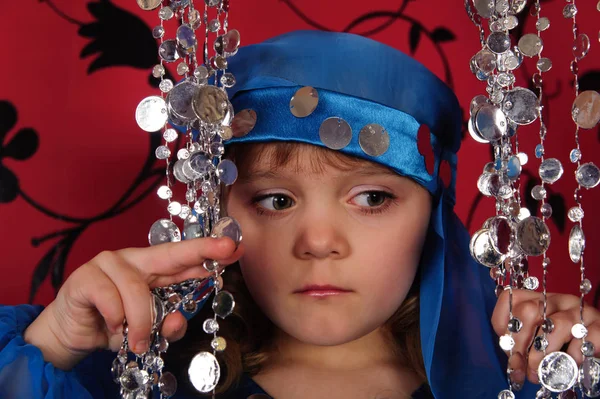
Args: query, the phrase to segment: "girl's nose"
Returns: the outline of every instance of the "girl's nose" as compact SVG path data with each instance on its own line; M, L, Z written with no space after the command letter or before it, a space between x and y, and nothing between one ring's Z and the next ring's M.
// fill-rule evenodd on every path
M297 226L296 234L296 240L294 244L294 255L301 259L305 259L316 258L320 259L330 257L334 259L340 259L349 255L350 251L350 246L343 226L339 219L337 221L333 214L329 213L328 215L321 215L315 214L301 218L301 225Z

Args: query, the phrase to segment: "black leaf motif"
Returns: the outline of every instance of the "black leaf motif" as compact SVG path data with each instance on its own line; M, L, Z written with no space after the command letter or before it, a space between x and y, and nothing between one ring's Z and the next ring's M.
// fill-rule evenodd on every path
M414 23L411 27L409 34L409 42L411 54L415 53L421 38L422 28L420 24Z
M551 219L553 220L561 234L565 231L566 219L566 208L565 201L562 195L556 193L549 196L547 202L551 205L552 209L552 214Z
M4 141L11 129L16 125L17 119L17 111L13 104L8 101L4 101L0 100L0 203L7 203L13 201L18 195L20 190L17 176L2 164L2 158L12 158L18 160L24 160L32 156L36 151L38 147L39 141L37 132L30 128L23 128L17 131L10 141L5 145Z
M82 25L77 33L81 36L93 39L81 52L80 57L84 58L97 53L101 54L91 63L88 69L88 74L107 67L122 65L143 69L148 69L157 63L158 57L158 49L156 41L152 36L150 28L137 16L112 4L109 0L101 0L97 2L89 2L88 7L91 14L96 18L95 22Z
M593 90L600 91L600 70L592 70L582 75L579 79L579 85L580 91Z
M60 244L60 249L58 253L52 266L51 283L57 293L60 288L63 280L66 263L68 255L73 245L78 237L81 230L77 230L70 234L62 240Z
M439 43L442 42L446 42L455 40L455 35L448 29L444 27L437 27L432 33L432 40Z
M56 256L59 245L58 243L52 247L40 261L34 270L32 277L29 298L29 303L32 303L36 293L42 283L48 274Z

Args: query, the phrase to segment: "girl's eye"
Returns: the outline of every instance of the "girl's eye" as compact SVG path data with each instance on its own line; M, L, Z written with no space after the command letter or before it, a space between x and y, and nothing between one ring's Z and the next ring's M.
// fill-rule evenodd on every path
M357 199L357 205L365 207L377 207L383 205L388 198L392 198L391 194L381 191L371 191L369 192L365 192L358 195L353 198Z
M293 200L289 197L285 195L281 194L271 194L269 195L263 196L255 200L255 203L268 210L274 211L278 211L286 209L294 205Z

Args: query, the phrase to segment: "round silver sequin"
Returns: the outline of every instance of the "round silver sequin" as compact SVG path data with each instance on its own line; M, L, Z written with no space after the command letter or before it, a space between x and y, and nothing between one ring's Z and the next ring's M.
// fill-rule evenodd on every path
M352 138L352 130L349 124L341 118L337 117L329 117L321 125L319 131L319 135L322 142L329 148L336 150L342 149L348 145Z
M141 370L137 367L126 368L122 375L120 376L119 381L123 389L127 391L135 391L144 387L149 380L149 375L145 370Z
M505 389L498 394L498 399L515 399L515 396L513 392L507 389Z
M544 31L550 27L550 22L548 18L546 17L540 17L536 23L536 29L540 31Z
M572 110L572 117L575 123L580 127L584 129L591 129L595 127L600 120L600 94L593 90L588 90L579 94L573 103Z
M138 125L143 131L152 132L159 131L164 126L168 119L167 109L165 101L160 96L150 96L143 99L136 108L135 117Z
M489 18L494 14L495 6L495 1L493 0L473 0L473 4L479 15L484 18Z
M558 392L565 391L572 388L577 380L578 374L578 368L574 359L564 352L552 352L544 357L538 368L538 375L540 383L547 389L552 392Z
M219 325L217 321L215 319L209 318L210 319L206 319L203 323L203 330L208 334L212 334L218 331L219 329Z
M541 180L545 182L550 184L554 183L559 180L562 175L564 171L561 162L557 159L553 158L549 158L544 160L539 167L539 173Z
M179 54L177 51L177 41L174 39L170 39L164 41L159 47L159 54L160 58L166 62L173 62L179 59Z
M474 234L470 242L470 251L473 258L482 265L489 267L493 267L499 265L502 261L502 256L494 248L491 241L488 229L481 229Z
M176 39L180 46L187 50L192 49L197 45L197 39L195 35L194 31L191 26L186 24L181 24L183 25L179 26L176 32Z
M510 48L511 44L510 36L503 32L493 32L488 36L487 41L488 48L494 53L499 54L506 52Z
M586 327L582 324L580 323L576 323L571 329L571 333L575 339L581 339L587 336L588 331Z
M512 336L508 334L501 336L499 340L499 344L502 349L506 351L510 351L515 345L515 342Z
M590 42L589 37L585 34L579 34L576 38L573 43L572 50L574 56L579 60L583 59L587 54L589 50L590 46Z
M600 396L600 360L596 358L592 357L586 357L583 362L580 370L579 377L580 388L586 397L593 398ZM593 349L592 351L592 356L593 356Z
M482 49L473 57L473 61L478 70L482 72L487 75L495 70L496 66L496 55L488 49Z
M231 185L237 180L238 174L237 167L231 160L225 159L218 164L216 171L217 176L220 178L221 182L227 186Z
M160 0L137 0L137 3L139 7L143 10L147 11L155 9L160 6L160 5L162 1Z
M600 170L595 164L591 163L586 163L578 167L575 174L577 182L582 186L589 189L597 186L600 182Z
M167 398L168 398L174 395L177 389L177 382L175 377L172 373L168 372L163 372L158 382L159 391Z
M488 223L489 233L490 240L492 245L497 252L501 254L507 254L509 249L511 235L512 231L507 218L502 216L496 216L491 219Z
M530 90L521 87L517 87L506 93L503 104L503 110L507 118L518 125L527 125L537 120L539 103L537 95Z
M319 101L319 96L317 90L309 86L298 89L290 101L290 110L293 115L299 118L307 117L313 113L317 106Z
M150 229L148 237L150 245L157 245L162 243L171 242L177 242L181 241L181 235L178 227L171 220L167 219L160 219L153 224Z
M192 103L194 96L201 87L189 81L183 81L175 86L168 94L166 98L166 101L169 113L172 117L174 115L181 120L188 123L197 118L197 117L192 107Z
M230 104L228 100L227 95L224 91L214 86L206 85L201 87L195 94L192 101L192 107L197 116L205 123L214 124L219 124L223 122L226 117L230 114Z
M472 138L477 142L485 144L490 142L487 140L483 139L474 127L474 117L477 115L471 115L471 116L468 121L468 131Z
M380 124L370 124L363 127L359 133L359 144L362 150L368 155L376 157L382 155L388 150L390 142L388 133Z
M235 306L235 302L233 296L227 291L220 291L215 297L212 304L212 309L219 317L224 318L228 316L232 313Z
M537 61L536 65L537 69L541 72L548 72L552 67L552 61L548 58L541 58Z
M239 224L234 218L230 217L225 217L218 220L214 225L212 229L211 236L212 238L228 237L232 239L237 246L242 240L242 232L241 228Z
M539 280L534 276L530 276L532 277L529 277L524 280L524 288L530 290L534 291L538 289L536 288L539 288Z
M570 259L575 263L579 263L580 260L585 248L585 237L584 233L579 224L575 224L572 228L569 236L568 243L568 248Z
M507 132L507 122L504 114L498 107L491 105L483 105L477 112L475 116L475 128L483 138L489 141L498 141Z
M156 148L155 153L156 158L162 160L167 159L169 158L171 154L170 150L167 146L161 145Z
M245 109L236 113L232 121L231 126L233 137L242 137L248 134L254 128L257 121L257 114L254 110L250 109Z
M208 352L200 352L191 361L188 371L189 378L195 388L200 392L206 393L212 391L216 386L220 377L220 366L215 356Z
M538 55L542 51L543 47L543 43L540 37L536 34L530 33L532 34L525 34L520 38L518 43L518 47L522 54L529 57L533 57Z
M550 233L547 226L542 219L534 216L531 216L519 222L517 226L517 241L519 246L524 253L529 256L539 256L547 250L550 244Z
M172 190L167 186L161 186L157 191L157 195L162 199L168 199L172 197Z

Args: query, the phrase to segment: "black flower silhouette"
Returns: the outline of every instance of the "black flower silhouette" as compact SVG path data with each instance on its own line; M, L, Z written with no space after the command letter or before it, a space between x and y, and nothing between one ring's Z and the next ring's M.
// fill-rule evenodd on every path
M88 69L89 74L103 68L120 65L146 69L157 63L158 55L158 48L155 40L152 36L150 28L137 16L123 9L117 7L108 0L101 0L97 2L90 2L87 6L91 14L95 17L96 21L81 26L77 34L81 36L93 39L90 43L85 46L81 52L80 57L84 58L97 53L101 54L91 63Z
M15 125L17 121L17 109L9 102L4 100L0 100L0 203L7 203L13 201L17 196L19 192L19 184L17 176L10 170L2 164L3 158L12 158L18 160L24 160L32 156L38 148L39 140L37 132L31 128L23 128L17 131L10 141L5 145L4 141L8 133Z

